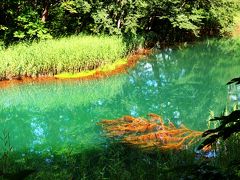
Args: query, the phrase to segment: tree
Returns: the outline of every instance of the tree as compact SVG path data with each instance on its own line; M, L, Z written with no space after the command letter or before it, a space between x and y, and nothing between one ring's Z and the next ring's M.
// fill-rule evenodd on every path
M139 34L150 37L150 39L162 42L165 41L170 42L190 40L202 35L228 32L236 12L240 10L238 0L221 0L217 1L201 0L192 1L180 0L153 0L151 1L143 0L69 0L4 0L0 2L0 39L6 43L14 41L50 38L50 34L54 37L65 35L77 34L81 32L95 34L126 35L129 37L134 37Z

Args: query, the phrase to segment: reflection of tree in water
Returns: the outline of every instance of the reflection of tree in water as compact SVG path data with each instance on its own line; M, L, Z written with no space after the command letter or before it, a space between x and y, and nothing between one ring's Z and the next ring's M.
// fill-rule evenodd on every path
M100 137L96 138L99 135L95 125L101 118L105 118L105 116L101 116L104 111L100 114L100 106L106 101L121 92L121 88L126 79L125 76L117 76L107 80L86 82L78 82L55 84L42 84L19 86L1 90L0 93L0 133L5 128L9 129L10 136L15 150L21 150L26 148L31 152L47 152L55 149L62 150L69 145L73 145L76 149L82 145L85 147L95 143L95 141L99 141Z
M192 127L195 126L195 128L199 127L206 128L206 123L203 119L207 119L209 110L213 110L219 112L223 110L226 99L226 87L224 86L227 81L239 73L240 66L239 61L240 57L240 53L231 47L239 47L231 44L229 48L229 42L224 43L224 41L209 41L206 43L201 43L195 46L178 50L168 49L164 50L157 54L150 56L148 60L140 62L136 68L129 72L129 84L125 84L125 91L132 90L125 96L129 104L136 109L135 116L146 114L149 112L161 113L164 117L168 117L173 120L177 124L183 121Z
M56 150L60 151L65 149L69 147L69 146L73 146L75 150L79 148L85 148L93 146L101 141L99 135L98 128L95 126L97 121L99 121L99 115L93 111L91 111L92 106L88 105L89 106L83 105L82 106L70 107L64 107L62 106L55 109L51 109L51 111L47 111L40 110L35 107L32 108L32 114L25 108L14 108L9 109L1 110L1 117L7 121L1 122L0 133L6 127L9 131L12 145L14 151L25 150L27 149L27 152L38 153L48 153Z
M240 104L240 86L238 85L232 84L228 86L227 101L228 104L227 104L230 108L236 106L235 108L239 108Z

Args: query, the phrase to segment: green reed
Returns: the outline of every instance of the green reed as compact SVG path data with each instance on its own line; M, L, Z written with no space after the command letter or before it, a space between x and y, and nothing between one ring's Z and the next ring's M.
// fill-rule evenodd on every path
M126 54L126 44L124 43L122 38L114 36L92 36L81 35L77 36L74 36L37 42L27 43L20 43L16 45L11 46L6 49L0 49L0 79L11 79L12 77L31 76L52 75L57 74L63 72L69 72L73 73L82 71L83 70L93 69L100 66L104 64L111 63L120 58L124 57Z

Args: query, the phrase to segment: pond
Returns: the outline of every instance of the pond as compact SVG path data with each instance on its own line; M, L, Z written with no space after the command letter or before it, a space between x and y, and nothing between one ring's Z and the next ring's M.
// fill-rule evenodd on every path
M161 115L165 121L171 120L176 125L184 124L188 128L201 131L207 129L208 121L211 112L218 116L227 106L240 101L240 89L227 87L226 83L233 78L239 76L240 70L240 45L239 41L229 40L212 40L180 48L169 48L155 53L139 61L135 67L131 69L125 74L121 74L100 80L84 81L74 81L43 83L32 83L21 85L14 85L8 88L0 89L0 132L8 132L10 136L10 142L15 152L29 152L40 154L51 151L60 154L67 151L70 146L75 152L79 152L84 149L103 145L106 140L101 128L95 124L103 119L115 119L127 115L131 115L137 117L141 116L145 117L149 113L155 113Z

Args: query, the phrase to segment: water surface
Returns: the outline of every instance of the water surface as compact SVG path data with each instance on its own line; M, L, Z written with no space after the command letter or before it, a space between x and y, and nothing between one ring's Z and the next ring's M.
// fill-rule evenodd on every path
M6 130L10 135L10 142L16 152L27 152L42 153L52 151L62 154L61 153L67 150L71 147L74 151L79 152L84 149L105 144L105 139L101 130L102 129L95 124L103 119L113 119L121 117L125 115L140 116L145 116L149 113L155 113L161 115L165 121L171 120L177 125L183 124L192 129L199 130L206 130L210 111L218 115L223 111L226 106L240 101L240 89L236 87L227 87L225 84L232 78L239 76L240 72L240 41L235 40L221 41L214 40L201 43L182 48L177 48L173 49L169 48L156 53L142 60L133 68L129 70L127 74L122 74L104 79L85 82L77 81L70 81L62 83L51 83L39 84L35 83L15 86L0 90L0 132Z

